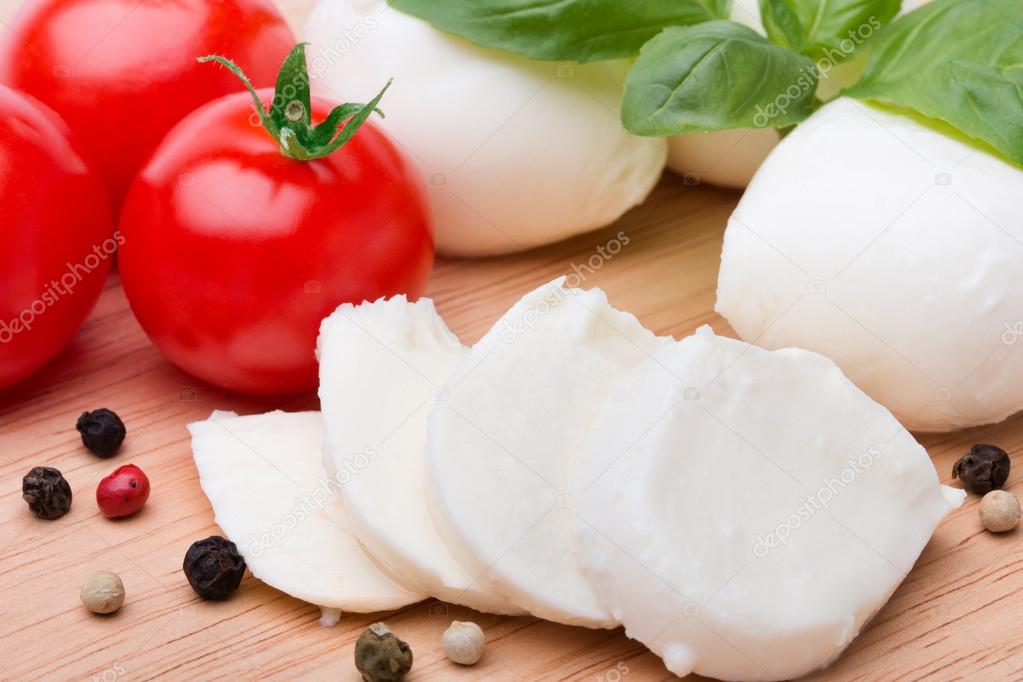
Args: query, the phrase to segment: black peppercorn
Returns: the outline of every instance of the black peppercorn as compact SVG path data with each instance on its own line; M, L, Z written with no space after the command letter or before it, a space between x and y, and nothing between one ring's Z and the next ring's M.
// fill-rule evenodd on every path
M70 509L72 498L71 488L58 469L46 467L34 467L23 477L23 498L28 504L33 513L41 519L56 519L66 514Z
M203 599L216 600L226 599L239 587L246 568L245 561L238 552L235 544L220 536L212 536L193 543L187 552L183 564L183 569L189 583L195 592Z
M1010 459L1007 453L997 446L981 444L975 444L970 451L956 462L952 472L953 478L960 478L968 489L979 495L983 495L993 490L1002 488L1008 477L1010 469Z
M110 457L115 453L124 441L126 434L126 429L122 421L117 414L105 407L88 412L84 412L77 420L76 429L80 432L83 444L88 450L101 457Z

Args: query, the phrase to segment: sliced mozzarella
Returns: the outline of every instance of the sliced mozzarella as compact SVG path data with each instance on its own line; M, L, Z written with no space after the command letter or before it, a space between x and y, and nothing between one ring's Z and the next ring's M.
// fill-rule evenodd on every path
M383 573L351 534L337 491L338 483L325 475L322 468L323 426L319 412L279 413L239 417L231 413L215 412L208 420L190 424L193 454L203 490L213 507L217 523L238 548L254 577L296 598L325 608L325 623L329 623L334 609L364 613L394 609L419 601L426 596L400 584Z
M567 488L571 459L590 423L617 379L666 343L641 326L634 316L612 309L602 291L564 290L562 279L533 291L516 304L474 348L448 379L446 399L436 405L430 424L429 452L435 521L459 559L479 572L486 572L514 603L537 616L563 623L605 628L614 623L580 574L572 544L573 514Z
M795 346L819 352L835 360L848 376L913 430L946 431L1000 421L1023 409L1023 277L1023 216L1014 197L1023 196L1023 170L934 127L845 97L827 104L785 138L758 173L729 222L724 241L716 307L742 337L768 348Z
M962 501L963 492L941 486L926 452L890 414L855 387L832 362L814 353L792 349L770 352L719 336L705 328L646 362L618 385L587 437L573 477L581 565L605 604L632 636L663 657L669 670L681 676L692 672L726 680L778 680L798 677L836 658L903 580L942 518Z
M521 613L493 591L484 575L473 575L454 559L432 523L425 488L427 423L436 400L443 399L443 386L453 368L469 352L447 328L429 299L410 304L404 296L355 306L344 305L322 323L319 341L320 393L326 432L325 465L342 484L342 497L351 524L362 543L391 570L438 599L493 613Z

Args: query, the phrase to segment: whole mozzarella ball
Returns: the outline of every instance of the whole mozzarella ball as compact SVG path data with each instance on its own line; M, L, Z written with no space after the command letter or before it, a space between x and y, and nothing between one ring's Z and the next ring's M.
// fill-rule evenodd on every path
M696 133L669 138L668 168L683 177L688 184L709 184L721 187L737 189L745 188L764 160L777 145L781 138L775 128L739 128L706 133Z
M669 138L668 159L668 168L684 177L692 184L704 183L731 188L745 188L763 161L781 139L775 128L742 128L708 133L697 133ZM731 12L731 19L764 34L758 0L734 0Z
M794 346L828 355L867 393L891 410L910 430L945 431L1000 421L1023 409L1023 218L1017 199L1023 195L1023 170L957 138L955 134L846 98L827 104L787 137L761 167L729 222L724 242L716 308L745 340L773 349Z
M743 128L709 133L685 135L669 138L668 168L685 177L692 184L706 183L723 187L742 189L746 187L760 166L781 139L776 128ZM867 50L859 50L851 59L837 63L822 58L817 65L820 78L816 96L823 100L831 100L858 80L866 62ZM764 34L758 0L734 0L731 13L731 19ZM904 0L902 8L903 13L913 10L930 0Z
M618 116L628 62L607 62L585 65L532 61L501 51L483 49L432 28L428 23L390 8L385 0L320 0L307 24L309 66L314 92L337 99L366 101L392 76L395 81L380 105L387 117L378 123L418 161L431 191L439 251L451 255L488 255L524 250L608 225L645 199L662 173L667 154L665 141L627 135Z

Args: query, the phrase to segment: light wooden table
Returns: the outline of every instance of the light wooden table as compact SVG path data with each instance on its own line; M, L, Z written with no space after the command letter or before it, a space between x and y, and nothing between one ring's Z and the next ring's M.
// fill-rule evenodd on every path
M366 625L383 616L347 616L332 630L317 625L318 610L247 577L236 597L223 604L198 601L181 574L182 555L193 540L218 532L191 460L185 424L219 408L243 412L316 408L315 398L281 401L242 399L205 386L169 365L149 343L131 315L115 275L88 323L59 359L16 390L0 396L0 679L225 679L254 678L358 680L352 661L353 642ZM607 230L522 255L488 260L439 263L429 291L457 335L472 343L523 293L584 261L621 229L629 234L632 243L587 280L586 286L603 286L616 306L632 311L655 332L683 336L705 322L728 334L727 324L712 312L723 227L738 195L709 188L691 187L669 174L647 204ZM1023 578L1023 544L1017 532L997 537L980 529L973 496L940 527L909 577L864 633L830 669L815 676L815 680L1023 679L1023 620L1019 609ZM412 680L670 680L659 659L621 633L564 627L530 618L494 617L427 602L385 616L388 623L411 643L416 656ZM115 465L84 452L73 426L81 410L103 405L116 409L129 425L129 438L116 463L138 463L152 479L153 496L141 516L120 523L103 520L90 498L96 484ZM20 477L37 463L55 466L76 482L76 502L70 514L55 523L32 518L20 497ZM952 462L974 442L995 442L1016 456L1023 450L1023 422L1018 419L996 427L923 439L944 483L949 481ZM129 601L115 618L98 618L86 613L77 599L81 580L89 571L113 568L124 578ZM453 618L477 620L486 630L489 643L485 659L475 668L458 668L448 663L439 645L441 633ZM289 17L300 27L306 1L287 3ZM14 4L0 2L0 20L11 16ZM1016 494L1023 494L1020 474L1013 474Z

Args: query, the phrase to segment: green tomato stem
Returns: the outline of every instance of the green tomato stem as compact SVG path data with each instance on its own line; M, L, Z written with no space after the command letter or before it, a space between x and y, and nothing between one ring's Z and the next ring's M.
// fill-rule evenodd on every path
M214 62L224 67L240 79L251 95L262 125L277 144L282 154L295 160L307 161L328 156L348 142L374 112L383 117L377 106L393 81L389 80L377 95L367 104L347 103L335 107L322 122L316 125L312 125L309 80L305 54L305 43L299 43L291 51L283 63L277 78L274 98L270 110L266 109L250 80L239 66L225 57L210 55L198 58L199 63Z

